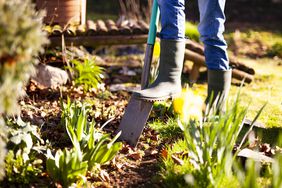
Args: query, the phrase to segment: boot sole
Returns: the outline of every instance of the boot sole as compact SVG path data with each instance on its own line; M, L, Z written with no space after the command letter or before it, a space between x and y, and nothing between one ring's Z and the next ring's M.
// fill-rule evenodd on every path
M178 94L172 94L168 96L166 96L155 98L140 97L134 97L135 99L142 100L150 102L163 101L167 100L168 99L172 99L178 96L180 94L176 93Z

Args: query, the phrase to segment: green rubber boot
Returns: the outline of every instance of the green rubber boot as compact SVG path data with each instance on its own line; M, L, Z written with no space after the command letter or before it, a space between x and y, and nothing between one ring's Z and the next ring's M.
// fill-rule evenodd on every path
M210 106L207 108L211 109L215 109L217 114L225 111L226 107L226 100L230 89L232 76L232 70L230 69L226 71L216 70L208 70L208 93L206 101L206 105Z
M181 41L171 40L161 40L160 64L159 65L159 73L155 81L147 88L143 90L134 92L133 95L134 98L150 101L158 101L167 99L175 96L181 92L181 76L183 65L184 60L185 44L185 40Z

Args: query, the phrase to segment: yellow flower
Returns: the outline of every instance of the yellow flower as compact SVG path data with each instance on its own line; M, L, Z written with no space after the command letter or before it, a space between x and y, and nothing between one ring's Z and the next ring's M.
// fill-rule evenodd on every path
M153 55L156 59L157 58L160 56L160 43L159 42L155 42L154 46Z
M189 120L201 120L202 118L202 109L203 101L202 97L196 94L196 92L191 89L187 87L185 87L184 89L183 87L181 94L173 100L173 106L174 112L178 114L180 118L181 121L185 123L185 122L189 122Z

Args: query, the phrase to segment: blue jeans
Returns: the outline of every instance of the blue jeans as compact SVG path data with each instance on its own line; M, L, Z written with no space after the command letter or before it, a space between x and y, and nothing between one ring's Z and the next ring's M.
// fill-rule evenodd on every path
M198 0L198 3L200 15L200 22L198 28L201 36L200 38L203 43L205 47L205 54L206 62L208 69L215 70L229 70L229 62L227 52L227 46L226 42L223 37L225 17L224 12L225 0ZM161 24L162 28L160 34L160 39L183 40L185 39L185 0L157 0L160 8Z

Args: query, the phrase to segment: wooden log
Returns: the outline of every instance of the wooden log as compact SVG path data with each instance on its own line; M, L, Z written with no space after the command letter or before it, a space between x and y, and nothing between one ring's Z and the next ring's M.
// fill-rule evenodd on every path
M84 25L78 25L76 28L76 34L80 36L82 36L86 34L86 26Z
M199 54L188 49L186 49L185 52L185 60L189 60L193 62L193 63L198 65L199 66L206 66L205 61L205 57ZM241 80L245 79L245 83L251 83L253 80L254 79L253 75L251 75L247 73L237 69L232 69L232 77L238 80L243 81ZM196 76L192 76L195 77L192 79L195 79ZM195 68L196 70L196 67Z
M118 28L113 20L109 19L108 18L105 23L108 30L109 34L117 35L119 33Z
M255 75L255 70L252 68L251 68L244 64L240 62L235 58L233 57L228 58L230 59L230 63L231 67L241 70L248 73L248 74Z
M201 55L204 55L204 47L200 44L191 40L186 40L186 48L192 51L196 52Z
M138 24L141 28L144 34L147 34L149 31L149 26L145 21L141 20L140 21L139 19Z
M96 23L95 23L91 20L87 20L86 25L86 35L91 36L98 34L97 33L97 27Z
M205 62L205 58L204 56L197 53L188 49L186 49L185 52L185 60L189 60L199 65L200 66L206 66Z
M199 77L200 71L200 69L201 65L200 67L197 63L193 63L193 65L189 76L189 80L190 84L192 84L196 83Z
M229 62L231 67L234 68L241 70L248 73L249 74L253 75L255 74L255 70L253 68L249 67L243 63L238 61L237 59L233 57L229 57ZM197 53L201 55L204 55L204 49L203 45L200 44L196 42L190 40L186 40L186 48Z
M100 20L97 20L96 24L97 26L97 34L100 35L107 35L108 34L108 30L104 21Z
M232 77L236 79L242 81L243 79L245 83L251 83L253 81L254 77L254 76L240 70L236 69L232 69Z

